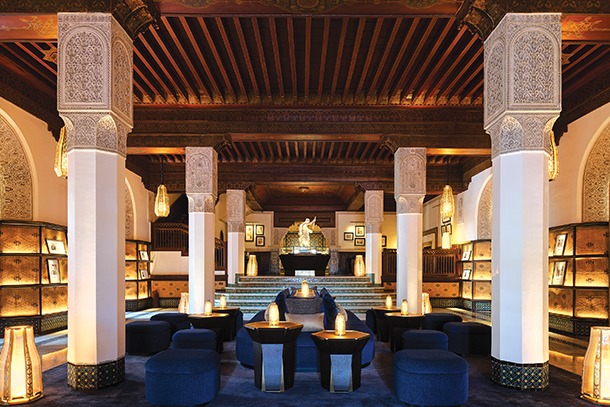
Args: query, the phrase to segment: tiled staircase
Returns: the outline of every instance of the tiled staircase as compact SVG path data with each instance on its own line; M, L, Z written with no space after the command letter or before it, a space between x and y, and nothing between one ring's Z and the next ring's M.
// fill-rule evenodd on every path
M224 293L216 292L216 304L223 293L226 297L228 306L237 306L241 308L245 318L249 318L259 311L265 308L277 295L284 288L291 287L300 288L303 277L263 276L250 277L246 276L239 276L238 283L227 286ZM317 286L318 290L325 287L336 300L340 304L345 308L357 314L363 314L371 307L384 305L386 296L391 295L395 303L395 292L384 291L383 287L373 285L368 277L340 276L331 276L327 277L305 277L310 287Z

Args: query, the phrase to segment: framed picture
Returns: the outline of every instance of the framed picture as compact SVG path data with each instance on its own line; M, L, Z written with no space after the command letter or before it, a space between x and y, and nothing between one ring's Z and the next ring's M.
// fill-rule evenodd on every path
M469 249L468 251L464 251L461 260L463 261L467 261L471 260L471 253L472 253Z
M258 246L265 246L265 237L263 236L257 236L255 245Z
M61 283L61 277L59 267L59 260L57 259L47 259L48 273L49 283L52 284L57 284Z
M352 232L344 232L344 240L347 241L352 241L354 238L354 233Z
M141 269L140 272L140 279L147 279L149 278L148 271L147 269Z
M436 249L437 245L437 228L433 228L423 232L422 244L422 248L425 249Z
M567 232L565 233L561 233L556 236L555 245L553 253L554 256L562 256L564 253L566 240L568 235Z
M257 236L261 236L264 235L264 225L256 225L256 234Z
M139 251L140 255L140 260L147 261L149 260L148 253L148 252L144 250L141 250Z
M462 275L462 279L465 280L470 280L472 275L472 270L470 269L464 269Z
M50 254L66 254L65 246L63 242L64 241L58 240L46 239L46 243Z
M365 226L363 225L357 225L355 228L355 237L365 237Z
M387 237L383 235L382 234L381 241L381 245L382 247L386 247L387 243Z
M254 240L254 225L246 225L245 228L245 241L248 242L253 242Z
M354 243L355 246L365 246L365 238L355 238Z
M554 263L554 267L552 277L551 285L564 285L565 278L565 274L567 263L567 261L557 261Z

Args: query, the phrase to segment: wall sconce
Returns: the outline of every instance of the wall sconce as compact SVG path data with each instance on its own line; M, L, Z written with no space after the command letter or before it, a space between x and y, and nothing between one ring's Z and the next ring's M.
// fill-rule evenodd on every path
M225 295L222 295L220 298L220 307L221 309L225 309L227 304Z
M270 305L269 310L269 322L271 326L278 326L279 324L279 309L276 303L272 302Z
M205 302L204 309L204 314L207 316L211 316L212 314L212 307L211 300L210 302L209 300Z
M342 313L338 313L338 314L335 321L335 335L340 336L344 336L346 332L346 324L345 319Z
M422 312L423 314L427 314L432 312L432 308L430 300L429 293L422 293Z
M388 295L385 302L387 310L388 309L392 309L393 307L393 303L392 299L390 295Z
M361 277L366 275L366 270L364 261L362 255L356 255L356 257L354 265L354 276L356 276Z
M34 340L33 326L14 326L5 328L4 342L0 356L0 404L19 404L31 402L43 397L41 362Z
M246 273L247 276L257 276L258 272L258 268L256 255L251 254L248 261Z
M599 326L591 327L590 341L583 362L582 387L582 398L595 403L602 404L610 404L610 327Z
M65 126L60 129L60 135L58 143L56 147L55 157L54 164L54 170L57 176L61 178L67 178L68 172L68 163L67 150L66 133Z
M408 303L406 299L403 299L401 305L401 315L405 316L408 315Z
M189 295L188 293L181 293L181 296L179 306L179 312L182 313L188 313L188 309Z

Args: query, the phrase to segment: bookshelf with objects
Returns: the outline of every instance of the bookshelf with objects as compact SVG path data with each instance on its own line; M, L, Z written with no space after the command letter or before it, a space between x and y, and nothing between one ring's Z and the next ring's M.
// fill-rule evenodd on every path
M549 228L549 330L575 336L588 336L592 326L601 325L608 325L609 287L608 239L609 234L608 222L570 224Z
M463 307L475 311L491 312L491 240L476 240L459 244L460 252L459 268L461 281L461 288Z
M4 328L17 325L32 325L36 334L47 333L67 328L67 311L68 307L67 296L68 268L66 227L50 223L40 222L2 220L0 224L0 336L4 336Z
M138 240L125 240L125 307L126 311L136 311L152 307L150 267L150 242Z

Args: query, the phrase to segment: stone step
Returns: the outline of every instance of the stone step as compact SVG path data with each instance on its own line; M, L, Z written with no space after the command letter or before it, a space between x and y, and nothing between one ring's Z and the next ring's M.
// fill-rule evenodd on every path
M328 286L323 286L333 295L341 293L383 293L387 291L382 287L360 287ZM276 294L283 288L271 287L251 287L227 287L224 293L237 294L263 293ZM318 292L323 287L318 286Z
M238 284L257 283L262 283L274 285L279 284L300 284L304 278L309 285L313 285L323 283L351 283L355 282L362 283L371 283L371 277L339 276L314 277L274 276L238 276Z

